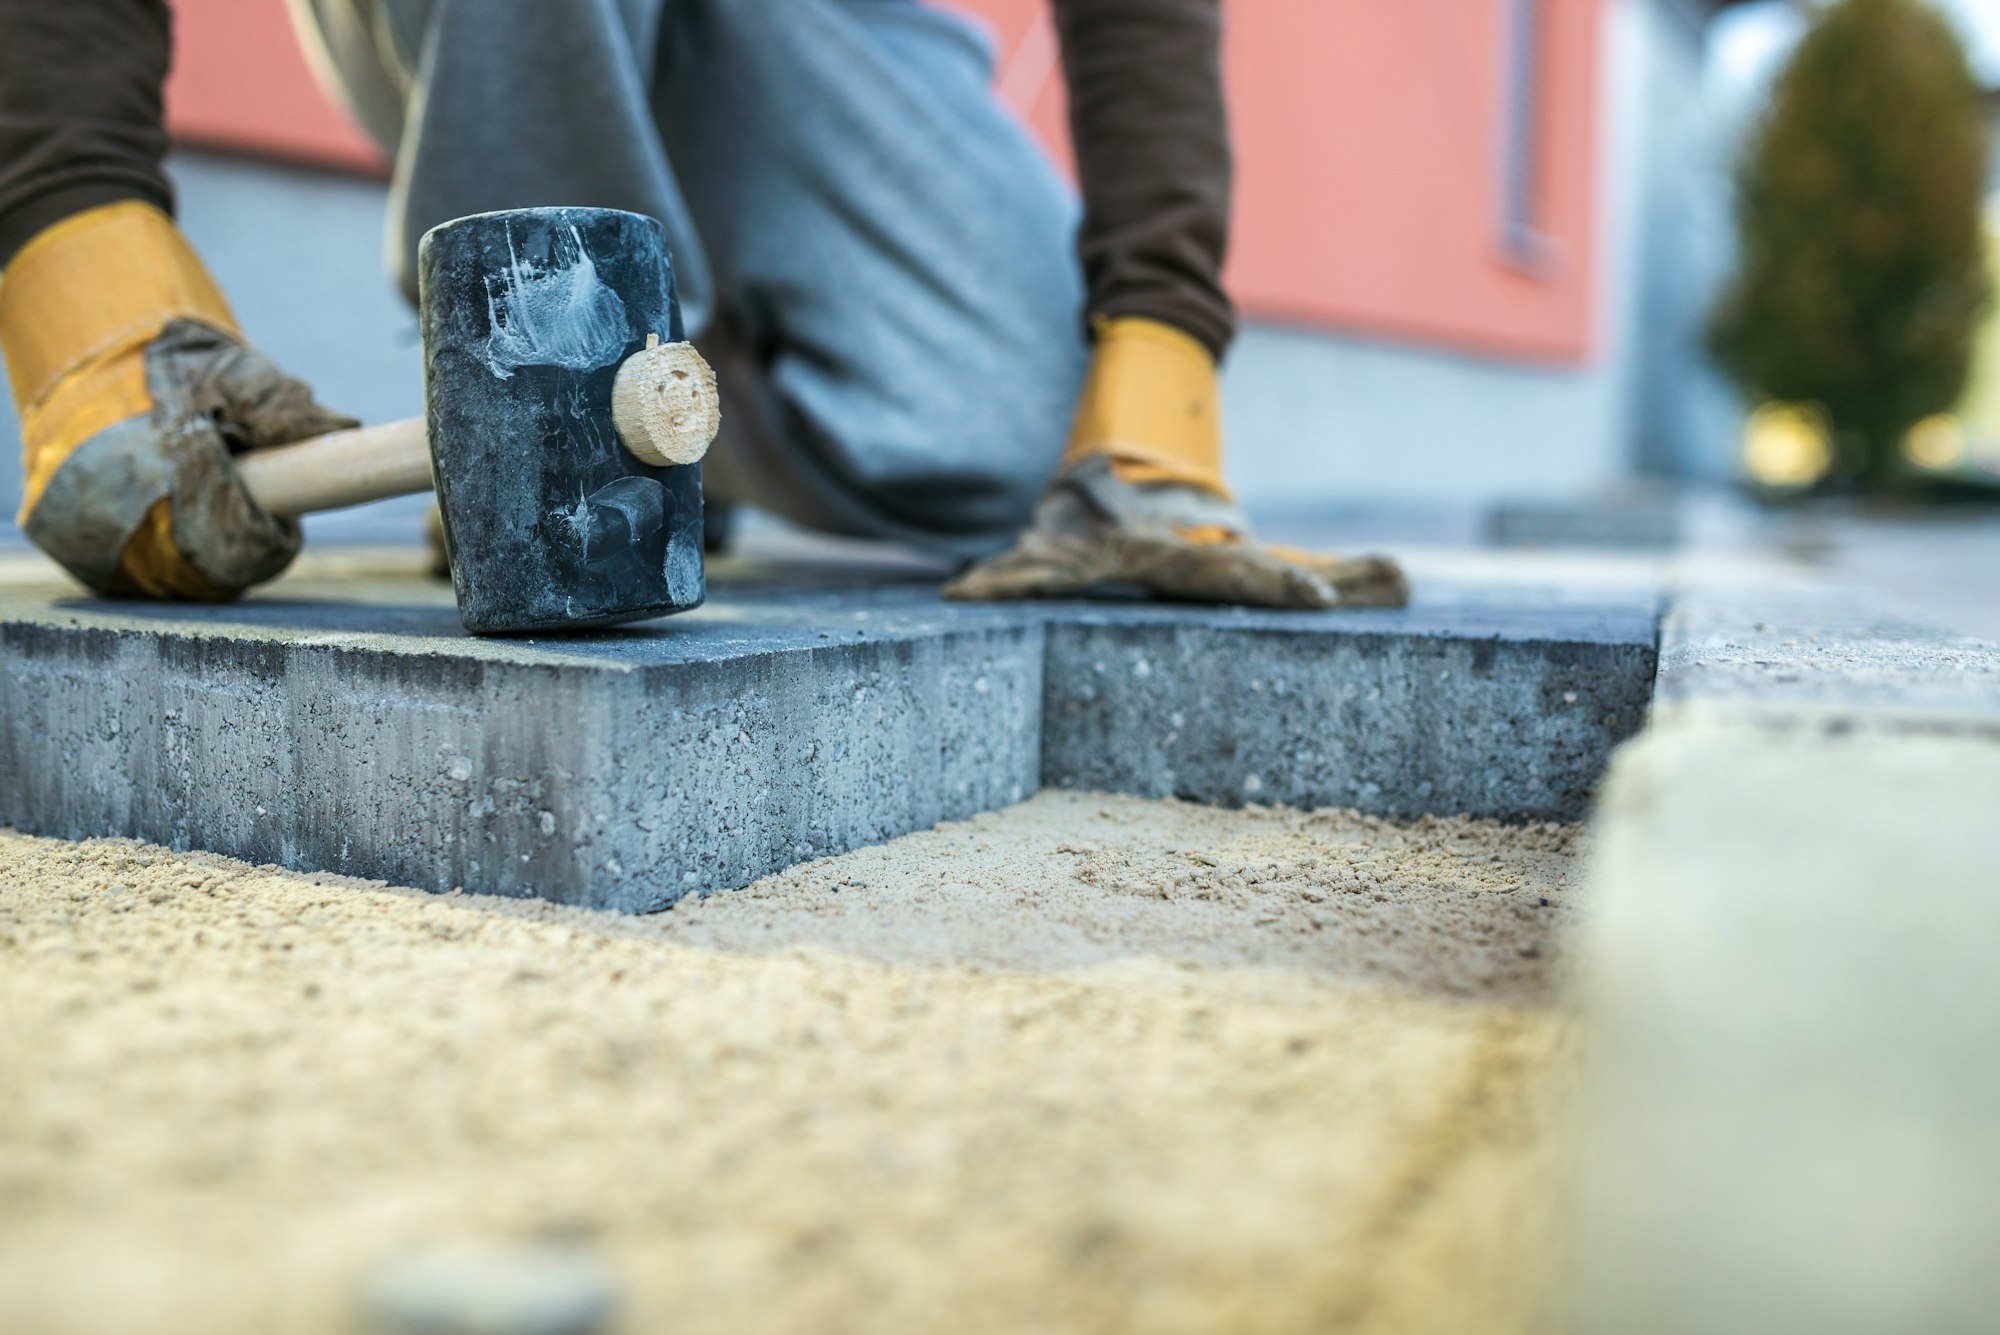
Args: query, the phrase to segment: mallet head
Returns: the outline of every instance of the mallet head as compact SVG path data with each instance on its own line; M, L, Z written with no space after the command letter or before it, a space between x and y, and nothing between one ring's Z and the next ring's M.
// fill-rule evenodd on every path
M428 434L458 603L466 627L477 634L573 630L656 616L695 607L705 596L699 458L715 431L715 386L704 364L685 345L663 230L654 218L609 209L539 208L476 215L439 226L424 235L419 252Z

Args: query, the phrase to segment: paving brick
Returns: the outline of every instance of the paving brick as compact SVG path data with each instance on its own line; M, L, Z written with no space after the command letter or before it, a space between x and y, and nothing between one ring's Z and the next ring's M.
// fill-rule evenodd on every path
M289 580L237 605L211 609L93 602L18 583L0 599L0 822L63 838L118 834L302 868L638 911L1023 798L1045 783L1225 802L1349 805L1387 815L1466 811L1521 819L1579 815L1612 747L1641 722L1654 668L1651 595L1551 606L1539 593L1435 588L1411 611L1291 614L1082 603L989 607L943 604L930 585L791 576L726 582L700 612L588 637L477 641L461 634L446 591L420 580Z
M1683 716L1781 724L1804 717L1839 718L1874 728L1929 727L1948 721L2000 723L2000 645L1952 633L1876 605L1849 589L1805 579L1692 577L1684 581L1663 621L1657 706L1664 720Z
M1993 813L2000 808L2000 746L1982 736L1705 721L1652 730L1614 765L1596 832L1582 1006L1591 1026L1581 1224L1582 1330L1654 1335L1718 1331L1970 1331L1989 1328L2000 1301L2000 1138L2000 977L1991 964L2000 911L1992 855Z
M808 857L837 852L1022 799L1037 789L1043 631L1030 619L815 614L814 603L739 604L612 635L538 643L465 639L448 604L295 603L269 598L222 610L7 606L0 622L0 823L61 837L119 834L300 868L327 869L436 890L458 887L632 911L657 909L687 893L733 887Z
M1058 613L1049 621L1043 780L1050 785L1101 789L1222 804L1282 802L1305 807L1346 806L1384 815L1463 814L1510 819L1579 819L1613 748L1643 724L1656 664L1651 600L1599 608L1497 605L1469 599L1403 611L1299 614L1143 609Z
M2000 800L2000 650L1870 605L1851 591L1772 571L1755 578L1689 571L1666 618L1652 726L1614 760L1594 825L1591 913L1579 951L1591 1057L1583 1116L1578 1329L1634 1332L1975 1330L1988 1327L2000 1298L1999 1239L2000 995L1989 948L2000 929L1991 837Z

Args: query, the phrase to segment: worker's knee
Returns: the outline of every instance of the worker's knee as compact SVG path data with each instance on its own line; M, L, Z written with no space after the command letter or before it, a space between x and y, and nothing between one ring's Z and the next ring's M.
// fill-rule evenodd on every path
M903 523L955 534L1008 532L1025 522L1033 503L1058 464L1084 370L1086 349L1076 327L1074 295L1050 293L1042 300L926 339L907 329L862 333L852 358L835 373L807 356L781 360L774 385L832 466L863 497Z

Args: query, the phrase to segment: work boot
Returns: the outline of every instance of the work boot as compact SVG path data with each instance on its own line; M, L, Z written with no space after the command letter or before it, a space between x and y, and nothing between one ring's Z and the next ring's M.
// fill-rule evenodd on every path
M971 600L1059 597L1124 587L1182 601L1289 608L1404 605L1408 584L1396 564L1382 557L1336 558L1256 542L1222 479L1218 373L1214 359L1199 341L1167 325L1139 317L1099 322L1096 346L1063 465L1036 509L1032 525L1007 551L976 565L945 585L946 597Z
M203 265L169 218L149 204L131 201L96 207L53 224L30 240L0 273L0 338L21 422L26 486L18 524L37 545L93 590L114 596L223 600L284 570L301 545L297 522L263 513L241 484L230 461L237 454L357 424L317 404L308 388L244 344L227 304Z

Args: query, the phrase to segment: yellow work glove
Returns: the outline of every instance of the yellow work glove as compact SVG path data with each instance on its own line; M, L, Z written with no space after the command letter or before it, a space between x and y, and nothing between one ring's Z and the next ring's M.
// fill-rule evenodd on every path
M117 596L219 600L279 573L295 555L300 541L297 523L263 513L245 492L230 463L233 454L354 425L315 402L308 387L243 345L227 303L171 219L149 204L122 201L73 215L33 237L0 272L0 340L21 421L26 479L19 525L35 543L92 589Z
M944 587L945 596L971 600L1053 597L1124 586L1179 600L1274 607L1399 606L1408 600L1407 582L1395 564L1382 558L1339 559L1256 542L1222 479L1218 371L1206 347L1176 328L1141 317L1100 322L1095 349L1062 467L1037 508L1033 524L1010 549L969 569Z

